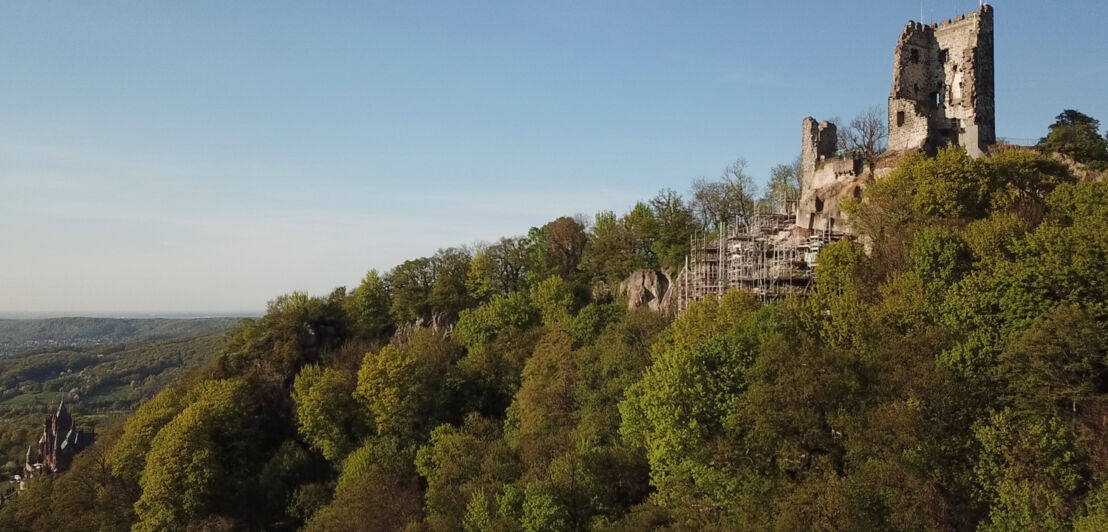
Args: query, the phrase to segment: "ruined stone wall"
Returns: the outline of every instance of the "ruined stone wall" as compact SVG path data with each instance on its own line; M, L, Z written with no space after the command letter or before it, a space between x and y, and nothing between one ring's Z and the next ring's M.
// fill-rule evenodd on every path
M995 118L993 74L993 15L991 6L983 5L980 10L936 24L909 23L902 32L894 52L893 80L888 109L888 151L867 169L858 154L842 153L836 147L836 125L809 117L803 120L801 190L795 221L797 229L808 234L849 230L848 222L840 211L840 203L848 198L861 196L862 189L869 180L886 177L904 155L916 151L932 154L940 147L952 144L963 145L971 156L981 156L995 141Z
M802 178L813 174L819 161L833 157L837 149L837 127L829 121L817 122L813 117L807 117L803 120L802 147Z
M995 119L993 65L993 15L991 6L984 5L980 10L932 25L910 22L902 32L894 54L893 84L889 102L889 150L922 150L932 154L941 146L956 144L964 146L971 155L980 156L995 142Z
M817 123L813 117L806 117L802 125L802 153L801 196L797 207L796 226L814 232L829 230L842 230L842 221L839 212L839 202L844 193L853 193L855 183L863 173L863 161L852 154L842 154L837 147L837 129L834 123L825 121Z

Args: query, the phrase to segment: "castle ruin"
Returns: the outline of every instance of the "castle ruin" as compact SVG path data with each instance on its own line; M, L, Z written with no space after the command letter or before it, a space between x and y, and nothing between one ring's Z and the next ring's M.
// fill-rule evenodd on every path
M860 198L866 181L887 176L905 153L920 152L933 156L940 147L962 145L971 156L980 157L996 142L995 122L993 48L993 7L983 3L979 10L931 25L910 21L902 31L895 49L891 92L888 102L888 150L867 169L862 153L849 151L838 145L836 124L805 117L802 126L802 149L801 196L796 215L796 226L809 234L847 229L839 208L840 201L850 197Z
M808 289L819 250L824 244L851 236L848 223L840 209L840 202L849 198L861 198L866 183L889 175L903 156L910 153L935 154L942 146L961 145L971 156L980 157L996 142L995 125L993 46L993 7L983 3L979 10L931 25L910 21L902 31L895 49L892 87L888 103L888 149L878 157L839 145L837 125L807 117L802 122L801 187L799 199L782 201L779 213L760 213L745 223L721 223L716 235L694 237L687 265L676 281L678 311L709 294L718 294L734 289L746 289L768 301Z
M982 156L996 141L995 122L993 55L993 12L990 6L983 4L980 10L935 24L909 23L902 32L895 50L892 89L888 103L889 129L888 146L891 151L921 150L933 155L939 147L955 144L963 146L972 157Z

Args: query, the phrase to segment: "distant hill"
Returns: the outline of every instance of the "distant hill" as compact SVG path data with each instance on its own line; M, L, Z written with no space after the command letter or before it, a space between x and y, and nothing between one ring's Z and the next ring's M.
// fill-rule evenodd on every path
M66 347L89 347L138 340L150 340L194 337L228 330L236 324L239 318L227 317L183 319L155 318L148 319L130 318L65 317L44 319L0 319L0 356L40 350L48 350Z

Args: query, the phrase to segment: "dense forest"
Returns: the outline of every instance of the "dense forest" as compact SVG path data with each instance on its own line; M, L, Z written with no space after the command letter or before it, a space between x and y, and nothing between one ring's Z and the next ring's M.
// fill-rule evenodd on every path
M693 304L677 318L626 307L618 285L634 268L678 269L693 231L711 231L712 221L753 201L740 164L718 182L699 182L689 199L669 190L621 215L605 211L589 221L567 217L475 249L452 248L405 262L386 273L370 271L358 287L315 298L298 292L275 298L263 318L243 321L211 362L167 387L118 426L102 428L95 446L79 455L71 472L38 479L0 512L2 530L402 530L406 531L747 530L1106 530L1108 524L1108 187L1098 170L1108 164L1108 144L1094 119L1067 110L1036 150L1003 146L976 160L955 146L930 157L911 155L847 206L858 239L824 246L809 294L767 304L738 291ZM795 173L786 165L776 169L770 188L790 185Z

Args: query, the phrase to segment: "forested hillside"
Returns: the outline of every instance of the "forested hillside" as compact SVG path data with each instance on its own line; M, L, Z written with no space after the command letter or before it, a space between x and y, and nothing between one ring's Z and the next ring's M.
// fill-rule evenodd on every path
M765 305L742 291L695 303L676 319L641 310L626 310L617 286L634 268L676 268L684 259L691 231L708 229L715 208L753 200L729 179L688 201L669 190L621 215L601 213L589 222L566 217L474 250L454 248L404 262L386 274L370 271L358 287L316 298L296 292L274 299L263 318L243 321L211 363L157 394L119 427L102 430L95 446L80 455L70 473L39 479L0 512L2 530L402 530L406 531L747 530L1106 530L1108 522L1108 183L1076 180L1067 166L1039 151L1009 148L977 160L951 147L932 158L910 155L848 207L860 241L840 241L823 248L810 294Z

